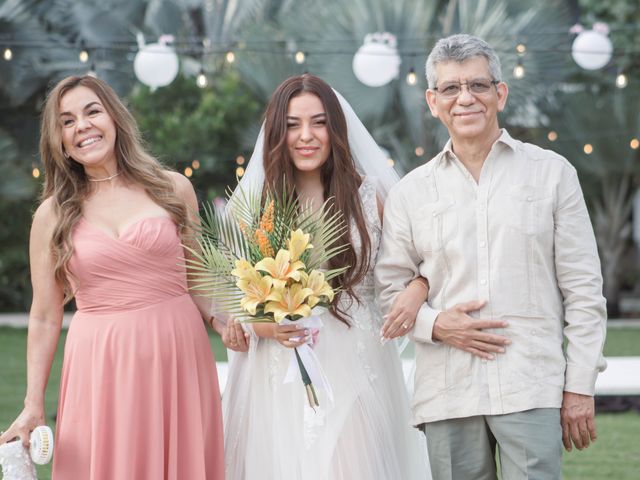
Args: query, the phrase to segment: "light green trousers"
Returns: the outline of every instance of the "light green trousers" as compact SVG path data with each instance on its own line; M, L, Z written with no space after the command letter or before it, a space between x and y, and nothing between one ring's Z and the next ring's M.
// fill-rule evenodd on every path
M498 415L477 416L426 423L420 426L426 435L430 463L434 480L497 480L495 454L497 445L501 471L501 479L506 480L557 480L562 478L561 467L562 449L560 415L559 409L543 408L510 414Z

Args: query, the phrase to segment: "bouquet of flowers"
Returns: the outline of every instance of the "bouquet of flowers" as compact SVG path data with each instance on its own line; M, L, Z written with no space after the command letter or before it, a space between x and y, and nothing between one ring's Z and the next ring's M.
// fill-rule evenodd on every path
M195 248L188 248L192 257L186 261L192 288L212 298L219 309L244 322L301 322L302 326L319 328L322 324L317 316L321 309L329 307L336 293L329 283L330 279L344 272L348 266L328 271L322 268L329 260L343 251L347 246L337 244L346 227L340 212L331 212L326 202L319 211L313 211L309 205L301 205L292 195L255 192L245 192L239 186L223 211L208 205L204 207ZM311 408L319 405L314 386L314 378L330 390L315 356L307 344L295 348L287 378L291 377L291 365L297 362Z

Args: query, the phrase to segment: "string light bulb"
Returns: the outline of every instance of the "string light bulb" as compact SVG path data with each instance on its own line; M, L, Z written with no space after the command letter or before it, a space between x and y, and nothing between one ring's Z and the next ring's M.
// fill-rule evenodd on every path
M640 146L640 140L637 138L633 138L630 142L630 148L634 150L638 149Z
M40 172L39 168L34 166L32 169L32 177L36 179L40 177Z
M548 140L552 142L556 141L558 137L558 136L557 132L553 131L550 131L547 136Z
M191 165L194 170L196 170L200 168L200 164L199 160L195 159L196 160L193 160Z
M8 61L12 60L13 56L13 54L12 50L8 47L4 49L3 56L4 60Z
M302 64L305 62L306 56L304 52L302 51L297 51L295 54L295 60L297 64Z
M387 162L389 166L389 167L393 167L395 163L394 159L390 158L389 159L388 157Z
M89 59L89 53L86 48L86 45L84 40L80 40L80 51L78 55L79 61L82 63L87 63Z
M245 158L241 155L240 155L236 157L236 163L239 165L243 165L245 162Z
M615 82L617 87L621 89L626 87L628 84L628 78L624 73L620 73L616 76L616 80Z
M411 67L407 75L406 80L407 84L412 86L417 84L417 76L414 68L412 67Z
M419 157L423 155L424 155L424 148L420 146L419 146L415 148L415 155Z
M193 173L193 171L191 167L186 167L184 170L184 175L189 178L192 177Z
M225 56L227 63L232 64L230 63L234 63L236 59L235 54L233 51L228 51Z
M196 79L196 83L199 88L204 88L206 87L208 83L207 78L205 74L203 69L201 67L199 74L198 74Z
M523 43L519 43L516 47L516 52L520 55L524 55L526 52L526 47Z
M593 146L590 144L588 143L584 145L583 149L584 153L588 155L592 153L593 151Z
M238 177L242 177L244 175L245 171L246 170L242 167L240 166L236 168L236 176Z
M519 59L513 71L514 78L519 79L523 78L525 74L525 69L523 65L521 60Z

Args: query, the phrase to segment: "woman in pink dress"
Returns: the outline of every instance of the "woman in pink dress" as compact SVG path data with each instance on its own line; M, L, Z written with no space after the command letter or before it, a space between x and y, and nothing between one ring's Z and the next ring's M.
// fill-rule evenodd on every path
M112 89L100 80L87 76L65 78L51 91L43 110L40 149L46 172L43 200L34 215L30 243L33 301L30 313L28 340L28 382L24 410L0 439L0 443L19 436L26 446L30 430L45 422L44 393L60 331L64 302L74 296L78 307L67 334L61 380L52 477L57 480L160 479L224 479L223 439L219 390L214 361L202 317L188 292L181 242L188 237L189 212L197 210L196 196L188 179L164 168L142 148L136 123Z

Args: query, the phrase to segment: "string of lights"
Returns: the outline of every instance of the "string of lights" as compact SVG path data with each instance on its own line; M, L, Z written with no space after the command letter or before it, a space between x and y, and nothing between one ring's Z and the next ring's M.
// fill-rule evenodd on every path
M90 65L89 74L95 74L97 65L112 54L125 53L128 60L134 58L134 70L139 80L153 89L171 83L178 71L178 56L188 56L199 60L202 64L196 76L197 87L204 88L208 86L207 61L219 56L226 64L234 64L242 55L285 55L299 65L307 65L310 57L333 56L352 56L355 76L364 84L373 87L385 85L399 75L401 61L407 62L405 81L410 87L419 84L415 66L423 64L427 48L410 42L421 42L425 45L434 36L416 37L403 37L384 32L367 35L362 45L352 39L338 39L291 41L269 39L233 41L214 44L207 38L176 40L167 36L160 37L157 43L145 44L143 38L110 38L98 44L87 41L54 43L36 39L18 39L0 34L0 51L5 62L15 61L27 48L48 51L53 49L77 52L78 63ZM524 79L526 60L536 55L571 55L576 63L585 70L598 70L608 66L615 70L615 86L625 88L629 83L628 74L615 65L620 58L640 56L640 46L632 45L614 49L606 34L596 30L580 31L570 45L571 35L567 32L551 32L512 36L514 46L495 49L504 58L515 61L512 72L514 80ZM536 47L534 37L541 34L566 36L567 43L560 43L553 48ZM184 169L185 176L191 177L201 166L197 159ZM557 132L550 130L546 137L551 142L576 141L568 138L558 138ZM236 176L241 177L244 173L244 157L237 156ZM629 149L636 150L640 147L640 139L629 134ZM596 150L591 142L581 146L585 155L592 155ZM32 167L32 176L39 179L40 171L35 163ZM424 148L417 146L414 152L417 157L424 156ZM170 68L174 73L167 74L167 61L171 62ZM600 132L592 138L605 137L606 133ZM619 139L622 132L614 132ZM166 77L161 81L157 75ZM393 165L391 157L388 164Z

